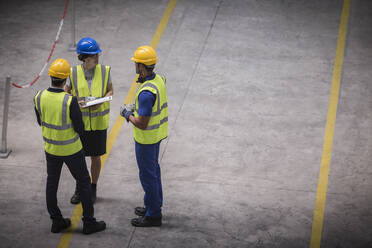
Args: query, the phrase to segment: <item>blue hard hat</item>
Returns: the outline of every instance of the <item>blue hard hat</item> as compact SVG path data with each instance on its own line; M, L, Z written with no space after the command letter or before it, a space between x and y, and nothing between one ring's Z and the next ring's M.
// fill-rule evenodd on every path
M99 48L99 47L98 43L92 38L88 37L84 37L78 42L76 50L77 54L97 54L101 52L103 51Z

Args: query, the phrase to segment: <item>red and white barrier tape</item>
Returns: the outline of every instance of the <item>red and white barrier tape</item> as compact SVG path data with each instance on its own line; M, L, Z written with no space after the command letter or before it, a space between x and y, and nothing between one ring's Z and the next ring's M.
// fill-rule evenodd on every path
M56 37L51 49L51 50L47 59L46 62L42 68L40 72L32 82L25 85L19 85L13 82L12 81L12 85L18 88L27 88L31 86L36 83L36 82L41 76L44 72L45 69L49 63L55 49L57 43L59 39L60 34L64 21L64 19L66 15L69 3L69 0L66 0L65 6L62 18L60 22L59 29L58 29Z

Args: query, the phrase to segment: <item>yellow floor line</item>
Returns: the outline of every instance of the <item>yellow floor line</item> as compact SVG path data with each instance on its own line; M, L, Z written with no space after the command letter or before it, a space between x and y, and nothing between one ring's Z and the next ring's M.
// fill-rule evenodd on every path
M322 156L319 175L315 206L314 211L310 248L319 248L321 244L322 231L326 201L328 178L330 167L332 149L337 109L338 103L341 78L345 46L348 19L351 0L344 0L342 14L339 29L336 53L334 65L328 110L325 132Z
M161 20L154 34L150 44L155 50L157 46L165 29L176 4L178 0L170 0L165 11ZM80 220L82 216L82 207L80 202L75 208L71 217L71 226L67 232L62 235L58 248L67 248L69 245L72 238L73 232L77 227ZM119 133L124 122L124 118L118 115L114 124L109 133L107 141L107 150L106 154L101 157L102 162L101 171L105 164L113 146L115 142L116 138ZM124 101L124 104L132 103L134 99L137 86L136 82L137 80L137 75L133 80L132 84L128 93Z

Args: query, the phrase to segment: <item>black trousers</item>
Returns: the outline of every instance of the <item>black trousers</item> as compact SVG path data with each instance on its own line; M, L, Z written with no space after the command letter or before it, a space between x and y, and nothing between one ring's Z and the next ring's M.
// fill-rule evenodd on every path
M61 212L57 204L57 193L60 176L63 163L66 163L67 166L72 175L76 180L82 204L83 210L83 221L93 221L94 211L92 200L91 185L91 181L87 167L83 150L79 151L79 152L69 156L57 156L46 153L47 169L47 175L46 196L47 208L51 218L52 219L62 218Z

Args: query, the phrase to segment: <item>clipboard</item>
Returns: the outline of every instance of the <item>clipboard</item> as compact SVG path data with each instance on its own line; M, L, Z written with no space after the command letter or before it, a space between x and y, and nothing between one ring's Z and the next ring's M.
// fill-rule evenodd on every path
M112 96L106 96L108 97L104 97L90 100L86 101L83 103L81 105L82 108L90 107L91 106L105 102L110 101L112 100Z

